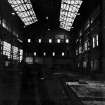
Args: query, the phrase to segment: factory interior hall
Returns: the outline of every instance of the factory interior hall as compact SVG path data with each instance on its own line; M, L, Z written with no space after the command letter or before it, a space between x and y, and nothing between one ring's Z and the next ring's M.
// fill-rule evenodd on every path
M105 0L0 0L0 105L105 105Z

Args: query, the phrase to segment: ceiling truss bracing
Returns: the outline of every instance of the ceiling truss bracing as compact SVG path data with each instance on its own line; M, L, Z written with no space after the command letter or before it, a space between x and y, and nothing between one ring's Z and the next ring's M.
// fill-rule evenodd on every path
M38 21L36 15L34 11L30 0L8 0L9 3L17 14L20 18L22 21L26 26L34 23Z
M72 27L74 21L77 15L83 1L81 0L62 0L61 4L60 17L60 28L64 29L68 31L70 31L70 30Z

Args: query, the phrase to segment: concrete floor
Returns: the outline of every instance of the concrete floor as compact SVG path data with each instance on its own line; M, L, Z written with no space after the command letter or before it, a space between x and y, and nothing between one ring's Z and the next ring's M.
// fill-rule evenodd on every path
M103 74L101 75L102 74L96 75L98 74L93 75L93 78L90 74L90 76L88 75L83 76L83 75L78 74L66 73L65 72L65 76L67 74L67 77L69 78L65 78L63 79L64 85L65 83L68 89L68 91L72 90L74 92L84 105L105 105L105 79L103 78Z
M0 105L17 105L18 103L18 102L20 95L21 80L21 74L20 73L16 71L6 70L0 70Z
M105 81L99 80L94 79L88 76L83 76L79 74L65 72L58 72L50 74L50 75L39 78L36 72L24 72L14 71L4 70L6 71L1 70L0 73L0 105L30 105L54 105L105 105Z

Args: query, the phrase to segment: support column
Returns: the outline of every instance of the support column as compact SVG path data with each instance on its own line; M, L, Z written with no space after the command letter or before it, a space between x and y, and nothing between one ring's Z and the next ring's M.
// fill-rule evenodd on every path
M102 27L101 32L101 42L102 40L101 45L101 52L102 56L101 54L102 60L102 69L105 74L105 0L101 0L100 3L101 1L100 5L101 3L101 29Z

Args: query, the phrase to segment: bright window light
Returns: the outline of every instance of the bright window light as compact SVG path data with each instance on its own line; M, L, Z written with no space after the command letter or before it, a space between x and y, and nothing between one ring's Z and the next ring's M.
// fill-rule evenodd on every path
M31 43L31 39L28 39L28 43Z
M78 14L79 8L80 8L83 1L81 0L62 0L61 4L60 17L60 28L62 28L68 31L70 31L70 30L72 27L73 23L75 19Z
M52 55L55 56L55 52L53 52Z
M66 39L66 43L69 43L69 39Z
M95 38L93 36L93 48L95 48Z
M36 22L37 20L37 19L36 15L34 11L30 0L8 0L9 3L14 10L20 18L22 21L22 23L23 21L26 26Z
M48 16L46 18L48 21Z
M43 55L46 56L46 52L44 52Z
M49 39L49 43L52 43L52 39Z
M88 49L88 42L86 40L84 43L84 50L87 51Z
M23 51L24 50L20 49L20 63L23 59Z
M64 54L66 53L62 52L62 56L66 55Z
M8 42L3 41L3 55L5 55L9 58L10 58L11 52L11 44L7 43Z
M38 39L38 42L41 43L42 41L42 39Z
M96 38L97 47L99 44L99 37L97 33Z
M13 55L13 59L16 60L18 60L19 56L18 58L18 47L14 46L12 46Z
M14 12L11 13L14 17L15 13Z
M62 41L59 39L57 39L57 43L60 43Z
M37 55L35 51L34 54L35 57Z

